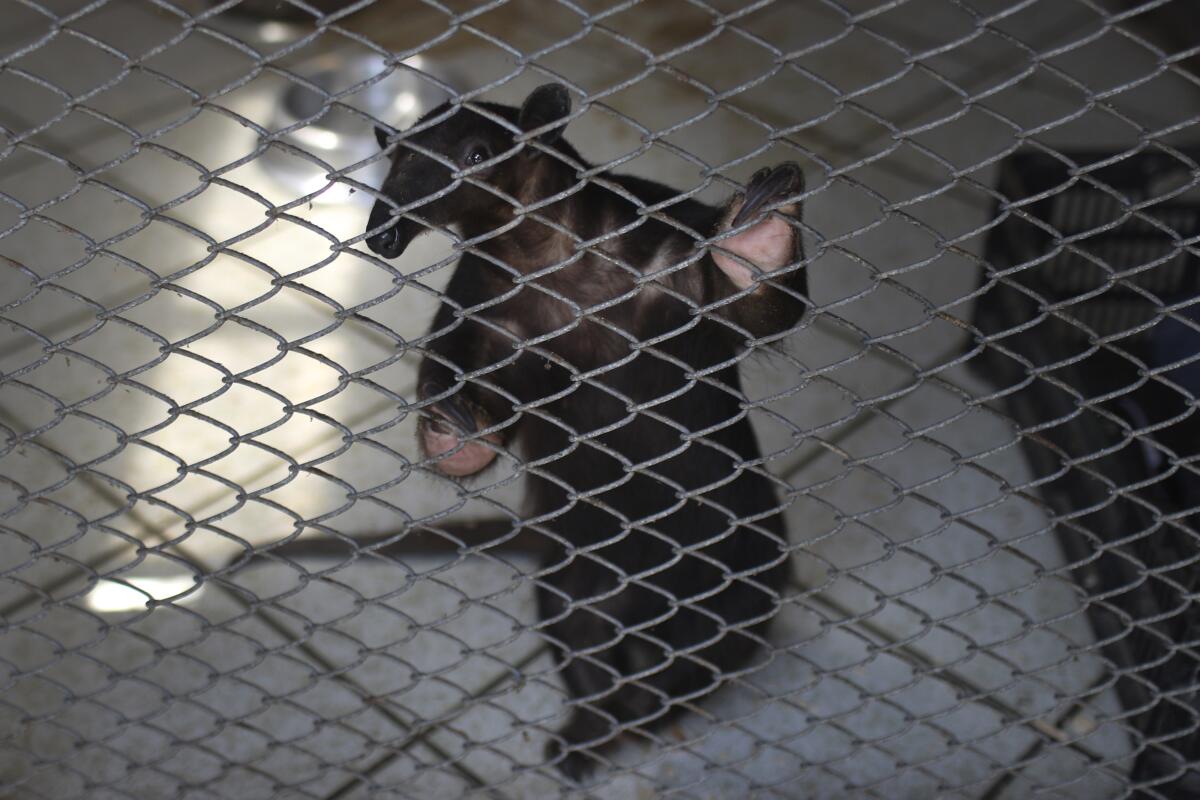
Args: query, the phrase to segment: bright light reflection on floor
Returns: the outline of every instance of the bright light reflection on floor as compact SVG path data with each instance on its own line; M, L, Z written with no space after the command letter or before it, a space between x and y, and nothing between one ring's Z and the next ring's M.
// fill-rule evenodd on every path
M102 580L86 595L85 603L89 609L103 613L113 613L145 609L148 599L161 600L176 597L192 590L197 585L191 574L165 577L132 577L122 581ZM188 600L194 599L200 590L198 589L188 595Z

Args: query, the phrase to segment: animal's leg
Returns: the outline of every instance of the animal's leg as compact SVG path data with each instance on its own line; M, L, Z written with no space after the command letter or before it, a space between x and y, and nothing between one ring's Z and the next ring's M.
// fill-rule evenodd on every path
M431 333L436 333L418 370L418 399L424 404L417 434L421 450L433 467L444 474L459 477L479 472L495 460L498 446L508 441L514 432L514 408L510 398L516 390L537 391L516 374L512 343L490 326L473 319L455 321L453 306L444 303L437 316ZM452 290L464 271L461 264L450 284ZM483 434L479 432L503 423L509 423L503 429ZM481 379L464 379L463 374L483 372Z
M803 191L803 174L796 164L789 162L773 168L764 168L753 175L744 194L737 194L730 201L718 227L717 233L738 229L752 222L748 227L714 243L710 252L717 265L739 289L746 289L755 282L756 273L770 273L796 261L800 252L798 231L789 221L777 215L766 213L769 207ZM776 209L785 215L799 219L799 204L791 204Z
M578 704L574 708L566 725L547 743L545 755L547 762L554 765L564 774L576 781L581 781L603 763L595 754L603 751L611 744L617 731L612 721L601 712L601 708L586 704ZM564 744L572 748L564 754Z
M627 725L645 723L664 709L663 698L648 688L652 681L643 686L628 677L630 649L637 646L625 637L611 648L584 656L563 654L562 675L573 697L570 717L557 736L548 743L545 757L565 774L576 780L582 780L604 761L602 755L610 749ZM616 630L605 624L614 641L617 637ZM563 756L564 744L569 750Z
M652 730L680 709L671 705L671 698L717 687L717 679L710 670L686 658L668 664L669 655L660 645L643 640L636 634L627 634L607 650L591 654L589 658L566 656L562 674L574 698L592 698L585 701L575 700L570 717L555 739L551 740L546 750L547 760L553 763L568 749L557 764L562 772L576 780L582 780L599 765L606 763L603 757L616 743L618 736L634 729ZM669 635L669 631L657 630L655 636Z
M549 627L548 632L555 642L562 677L572 701L569 719L556 736L548 741L545 754L548 763L556 764L559 770L576 781L582 780L599 764L588 752L588 747L611 741L615 731L612 720L601 712L606 694L611 691L620 673L611 661L612 649L594 650L598 646L617 640L617 630L612 623L585 607L578 607ZM578 562L565 568L567 572L551 579L557 588L541 587L539 591L540 616L543 620L561 616L568 608L563 589L587 581L593 591L609 581L605 570L597 574L595 568Z
M644 724L665 710L664 701L670 691L653 691L659 673L652 672L668 658L661 646L653 645L635 632L622 633L621 628L642 623L642 612L656 617L664 610L663 603L650 592L631 587L611 597L591 602L577 598L575 609L548 628L560 651L561 674L571 697L569 719L547 747L546 758L572 779L582 780L598 766L606 763L603 757L629 725ZM576 561L568 570L562 585L602 593L612 588L612 577L608 570ZM568 608L564 598L545 588L540 599L543 618L560 616ZM645 671L652 673L635 680L632 676Z

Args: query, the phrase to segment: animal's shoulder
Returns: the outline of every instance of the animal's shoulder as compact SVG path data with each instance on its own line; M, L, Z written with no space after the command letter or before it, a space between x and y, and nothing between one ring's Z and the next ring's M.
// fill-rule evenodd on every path
M620 187L626 193L638 199L642 206L654 206L663 205L660 213L705 236L719 215L720 210L689 197L680 197L684 193L670 186L654 181L636 176L611 173L604 173L602 178Z

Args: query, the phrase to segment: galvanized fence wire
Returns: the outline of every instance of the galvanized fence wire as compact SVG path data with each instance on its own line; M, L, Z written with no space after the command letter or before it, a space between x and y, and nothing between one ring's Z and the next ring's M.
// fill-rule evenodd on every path
M0 57L0 314L10 331L0 346L3 615L0 784L6 797L831 797L1190 797L1200 779L1194 604L1200 486L1195 430L1200 166L1187 142L1200 116L1200 39L1183 0L1038 2L689 2L414 4L408 34L384 2L215 2L9 2L13 23ZM786 516L788 578L754 660L727 673L717 694L673 698L687 713L665 727L618 722L624 745L581 787L548 763L542 747L561 730L567 697L552 633L533 607L534 586L552 592L547 551L592 559L562 528L568 507L531 514L519 497L530 478L553 483L576 503L604 509L613 484L578 489L553 468L566 451L530 461L495 443L502 469L452 481L413 445L415 420L449 394L417 399L416 363L445 358L428 323L464 253L507 271L513 292L456 311L513 344L513 356L459 371L462 384L492 388L523 418L561 427L554 395L524 401L497 375L529 354L626 406L628 417L568 438L624 465L621 482L648 477L733 521L705 544ZM528 207L481 176L514 153L498 153L432 195L402 205L380 189L381 166L398 150L423 151L411 137L466 109L513 127L483 103L562 83L574 101L565 138L588 152L610 134L628 148L574 169L578 183ZM766 279L808 274L803 319L780 334L745 331L726 314L750 290L705 304L663 282L697 267L731 232L689 230L670 210L687 199L723 204L759 166L802 164L805 256ZM392 262L368 250L367 197L409 218L466 184L518 210L515 222L472 238L431 222L452 244ZM748 461L721 443L726 425L692 432L664 409L671 396L639 401L605 379L639 357L686 372L676 397L698 386L732 394L756 426L763 456ZM732 330L747 346L698 370L670 348L687 328L639 339L604 313L653 289L690 308L690 323ZM640 207L636 223L588 239L548 211L589 184L604 186ZM693 253L648 275L613 246L653 220L699 241ZM397 76L441 93L449 108L411 127L359 101ZM569 239L571 252L519 270L487 248L529 218ZM589 257L631 280L630 290L587 307L545 280ZM496 323L488 312L523 291L570 307L565 324L526 336ZM680 431L678 449L640 464L604 439L637 415ZM739 468L696 489L669 478L659 464L700 445L727 453ZM582 369L556 342L586 321L622 341L621 357ZM610 176L652 163L692 180L667 201L648 204ZM709 496L747 473L767 480L779 504L748 519ZM298 88L317 104L283 123L269 121L281 87ZM273 156L320 180L283 191L259 168ZM375 69L329 84L325 58L349 52ZM620 537L664 541L656 515L623 520ZM381 126L390 147L346 156L337 146ZM531 132L512 128L520 149L571 162ZM1072 68L1073 56L1108 54L1093 73ZM622 583L653 589L657 563ZM745 391L725 381L730 367L752 377ZM728 52L731 81L708 70ZM663 80L694 103L647 88ZM587 61L597 51L633 68ZM790 102L795 84L821 96ZM733 63L753 51L761 70ZM694 549L734 582L735 571Z

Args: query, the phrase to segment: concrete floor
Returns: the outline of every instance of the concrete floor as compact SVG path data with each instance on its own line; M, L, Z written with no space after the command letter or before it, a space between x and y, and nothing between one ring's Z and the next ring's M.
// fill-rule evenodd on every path
M413 392L413 360L397 357L396 342L422 334L435 307L428 291L395 283L401 273L436 291L449 277L448 244L428 236L392 266L338 245L363 233L369 199L336 186L309 201L302 186L320 186L324 169L297 158L287 183L254 155L260 127L271 130L286 77L264 70L229 36L186 30L166 6L128 0L96 4L59 0L39 7L74 19L53 37L45 14L14 2L0 38L0 221L0 312L11 327L0 342L0 422L20 436L0 455L0 602L7 624L0 642L0 794L15 798L555 797L576 795L539 764L546 734L560 723L563 695L549 655L526 627L536 620L526 558L490 556L260 563L224 570L239 554L298 536L380 537L406 524L519 513L520 489L503 466L464 491L406 464L417 457L411 419L396 410ZM788 510L797 581L773 631L769 664L734 683L650 747L630 744L617 755L622 767L585 791L589 797L1121 797L1132 745L1059 550L1040 508L1012 491L1031 478L1008 422L973 402L990 388L955 362L971 341L954 319L969 320L994 199L995 162L1022 144L1128 149L1147 139L1192 143L1200 92L1082 2L1039 2L763 3L714 34L709 11L691 3L647 1L585 24L569 7L510 3L482 13L420 56L462 92L494 84L484 97L513 103L555 74L598 101L567 132L586 157L719 200L760 166L794 158L807 170L813 315L781 348L744 366L769 467L792 487ZM426 7L401 20L368 7L343 26L399 53L447 27L446 17ZM271 63L303 72L331 52L370 52L352 37L333 30ZM287 49L295 34L279 28L261 50ZM223 16L208 27L244 38L248 30ZM265 208L291 203L286 216L270 219ZM350 175L373 185L370 165Z

